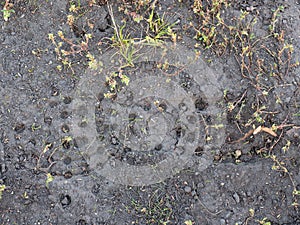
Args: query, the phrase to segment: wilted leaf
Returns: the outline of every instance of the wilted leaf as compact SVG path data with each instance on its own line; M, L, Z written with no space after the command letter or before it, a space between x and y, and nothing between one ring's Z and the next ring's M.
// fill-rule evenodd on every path
M253 132L254 136L255 135L263 131L275 137L277 137L277 135L271 128L259 126L259 127L256 128Z
M262 127L261 130L275 137L277 137L277 134L270 128L266 127Z
M256 128L253 132L254 136L255 135L261 132L262 128L261 126L260 126Z

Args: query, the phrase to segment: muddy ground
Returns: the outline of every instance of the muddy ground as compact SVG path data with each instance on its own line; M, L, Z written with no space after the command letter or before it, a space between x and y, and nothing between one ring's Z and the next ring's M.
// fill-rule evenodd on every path
M243 51L223 50L215 45L207 49L196 36L202 20L193 11L194 1L153 1L147 4L142 1L121 1L117 2L89 1L13 0L6 10L13 10L6 21L0 17L0 194L0 224L241 224L300 224L300 111L299 68L296 64L300 54L300 4L298 0L260 1L233 1L221 11L223 17L229 22L243 11L249 12L249 18L258 18L252 32L258 37L262 37L270 31L270 24L276 20L273 32L284 33L284 43L293 45L293 51L290 56L284 49L281 62L273 52L279 47L280 38L269 39L266 43L259 41L253 51L259 55L258 61L275 67L258 67L253 64L253 73L245 73L241 68ZM165 18L176 34L176 43L168 38L162 38L164 47L156 45L138 45L138 58L124 60L113 38L116 30L124 25L124 36L136 39L148 36L146 21L136 22L139 15L149 19L152 3L156 3L155 18ZM245 47L235 39L234 45L238 48ZM274 20L274 12L281 6L279 14ZM61 49L72 52L64 56ZM216 33L227 32L217 27ZM65 36L60 39L59 30ZM87 33L93 37L86 40ZM6 6L1 0L1 8Z

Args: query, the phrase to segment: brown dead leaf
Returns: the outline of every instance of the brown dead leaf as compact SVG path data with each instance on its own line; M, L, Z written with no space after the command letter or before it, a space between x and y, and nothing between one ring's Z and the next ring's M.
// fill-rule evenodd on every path
M261 130L275 137L277 137L277 135L271 128L265 127L261 127Z
M264 132L265 132L275 137L277 137L277 135L272 129L267 127L260 126L258 127L257 128L253 130L254 129L249 130L248 133L247 133L241 138L235 141L231 142L232 143L236 143L244 140L252 135L252 134L255 135L263 131Z
M262 126L260 126L256 128L253 132L254 136L255 135L261 132L262 130Z
M263 131L264 132L265 132L275 137L277 137L277 135L272 129L267 127L260 126L256 128L253 132L254 136L255 135Z
M244 140L252 135L254 131L253 129L252 129L248 131L244 136L239 139L235 141L230 142L232 143L237 143Z

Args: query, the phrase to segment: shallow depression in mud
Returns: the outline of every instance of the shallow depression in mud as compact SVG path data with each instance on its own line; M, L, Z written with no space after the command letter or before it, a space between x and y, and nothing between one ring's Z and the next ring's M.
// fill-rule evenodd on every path
M212 163L212 159L206 153L210 147L206 141L209 132L207 124L203 122L203 118L211 114L212 119L220 112L215 105L215 97L207 96L205 92L208 88L213 89L207 93L219 93L217 85L213 86L210 74L199 74L204 66L200 64L197 73L193 69L186 71L171 64L164 68L160 68L160 62L145 60L136 63L134 67L127 67L114 71L102 71L97 81L97 76L83 77L79 85L77 95L73 103L74 110L73 123L73 131L81 149L86 157L90 167L99 174L119 183L126 183L134 185L142 185L160 182L183 169L186 163L190 161L195 155L203 159L201 163L204 167ZM123 77L129 78L129 83L124 82ZM198 153L199 146L203 151L203 155ZM101 81L106 75L106 82ZM199 76L197 81L195 78L195 74ZM189 74L192 70L194 75Z

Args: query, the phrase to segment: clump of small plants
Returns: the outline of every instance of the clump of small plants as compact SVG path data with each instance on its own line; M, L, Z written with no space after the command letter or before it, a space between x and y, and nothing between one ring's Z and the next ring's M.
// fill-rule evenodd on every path
M128 76L125 75L121 69L119 72L114 72L110 74L110 75L106 77L106 84L108 88L108 90L105 94L104 92L104 97L107 98L114 99L117 95L117 94L122 88L123 87L128 85L130 80Z
M146 27L144 35L140 37L132 37L127 26L126 20L124 19L121 26L117 25L113 12L112 8L108 5L109 13L111 18L114 31L113 37L109 38L111 42L111 46L117 49L119 55L121 55L124 60L122 64L123 67L129 66L133 66L135 60L139 58L139 53L141 49L144 45L159 46L164 43L165 40L169 39L175 42L176 40L176 34L173 29L176 23L169 23L166 19L164 15L161 16L157 14L155 9L156 7L157 1L155 1L147 6L149 7L143 15L136 12L131 12L126 8L121 8L118 10L122 11L131 19L137 24L142 24ZM139 1L134 3L137 10L147 5L148 1Z
M255 88L256 94L262 96L261 100L256 102L258 103L252 106L253 110L253 115L245 125L246 127L256 125L253 130L260 126L264 125L266 116L270 113L263 101L270 97L270 93L276 83L289 73L292 68L298 66L299 62L292 62L292 55L294 51L293 45L286 39L284 30L280 26L278 21L280 17L280 13L285 9L282 5L277 8L272 10L272 15L265 36L260 36L256 34L254 28L258 21L257 15L254 13L255 8L249 7L245 10L241 10L238 16L231 16L225 12L230 12L231 3L227 0L194 0L192 8L198 21L197 25L191 24L196 33L195 38L198 42L195 47L203 47L206 49L211 50L219 56L232 54L240 66L240 70L242 77L248 80L250 85ZM236 119L240 119L245 105L245 96L243 96L236 102L228 102L228 112L236 111ZM271 128L273 132L276 129ZM229 17L232 19L224 19ZM235 110L238 106L239 110Z
M265 77L275 77L279 79L283 76L287 74L290 69L300 64L296 62L294 64L291 57L294 50L293 45L286 40L285 33L277 23L281 13L284 9L283 5L273 10L273 14L270 23L267 35L263 36L258 36L253 29L257 22L257 16L250 13L256 9L250 8L247 10L241 10L239 17L233 16L230 20L224 18L231 16L224 13L229 10L230 2L226 0L195 0L192 8L198 19L198 25L192 25L196 32L195 39L199 41L199 45L207 49L212 49L217 55L221 56L227 54L233 53L240 66L240 70L243 77L247 79L261 92L266 91L266 88L263 83ZM276 43L275 47L271 47L271 43Z
M285 174L289 177L293 187L292 193L294 201L293 206L298 207L299 205L298 201L299 191L292 175L289 171L286 161L277 155L274 148L281 142L282 146L280 150L285 154L289 149L291 142L283 137L284 132L286 127L294 126L294 124L287 124L288 116L285 120L278 124L269 119L278 113L270 110L267 103L271 100L277 104L281 104L281 99L271 94L273 89L280 84L293 68L299 66L299 62L293 58L294 48L290 40L286 37L285 32L280 22L281 14L285 9L285 6L280 6L270 11L271 17L265 31L264 35L260 35L255 32L255 27L259 21L255 7L248 7L240 11L239 16L231 16L231 2L227 0L194 0L192 7L193 11L196 16L197 24L190 24L196 34L194 38L197 41L196 48L201 48L212 52L219 56L230 55L234 57L240 67L240 72L242 77L248 80L252 91L255 95L249 105L247 92L249 88L235 101L227 101L227 110L229 114L234 114L234 118L240 131L246 130L244 136L237 140L231 140L230 143L247 142L248 138L262 133L269 136L269 143L255 152L264 157L272 160L274 164L272 169ZM233 154L236 159L240 157L241 152L237 149ZM248 220L254 218L254 212L251 208ZM271 224L265 217L259 224ZM227 94L224 90L224 98L227 99ZM248 114L247 118L243 117Z

